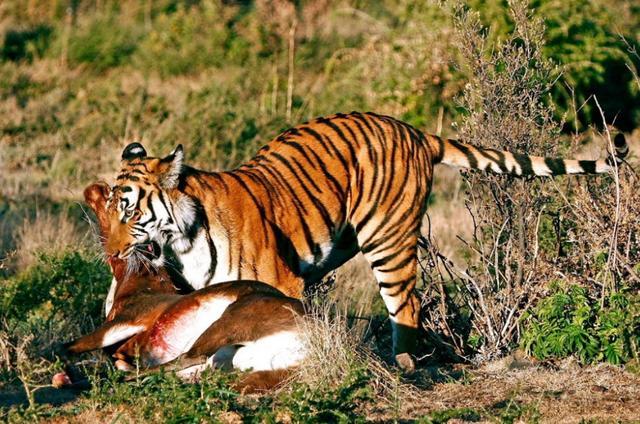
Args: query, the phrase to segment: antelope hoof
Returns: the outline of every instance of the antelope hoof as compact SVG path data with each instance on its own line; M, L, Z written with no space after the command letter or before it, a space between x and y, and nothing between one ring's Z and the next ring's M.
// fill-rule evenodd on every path
M410 354L405 352L406 353L400 353L395 356L395 360L398 366L406 373L413 373L416 368L415 360L413 358Z
M63 372L56 373L52 378L52 386L58 389L64 387L72 386L73 383L67 373L63 371Z
M114 364L117 370L128 372L135 370L135 367L134 367L130 364L124 360L120 359L117 359Z

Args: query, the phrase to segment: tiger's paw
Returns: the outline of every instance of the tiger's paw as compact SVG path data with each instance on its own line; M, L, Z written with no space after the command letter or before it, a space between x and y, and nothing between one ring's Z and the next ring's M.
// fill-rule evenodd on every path
M411 354L404 352L406 353L400 353L395 356L395 360L397 364L402 371L408 374L413 373L416 368L416 364L414 359Z

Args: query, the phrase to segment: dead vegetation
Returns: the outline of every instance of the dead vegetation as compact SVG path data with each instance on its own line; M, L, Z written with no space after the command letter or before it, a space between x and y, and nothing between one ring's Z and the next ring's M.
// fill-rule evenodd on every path
M473 224L471 234L457 236L474 255L468 255L464 264L451 260L440 249L437 239L428 245L426 256L425 325L438 343L444 343L455 355L480 362L501 356L517 342L524 315L546 291L548 283L556 281L585 284L603 298L623 287L637 286L638 282L633 266L638 263L637 212L639 182L631 166L622 166L613 175L598 177L570 177L555 179L524 179L467 172L463 173L466 211ZM561 135L561 124L553 120L553 108L544 102L554 82L552 65L542 57L544 27L541 20L531 16L527 1L509 1L514 29L510 37L496 45L491 43L476 14L459 5L453 8L458 46L471 75L460 102L467 112L458 125L461 139L477 145L544 156L574 156L575 144L566 146ZM604 145L599 158L614 150L607 123L603 123L605 130L596 140Z

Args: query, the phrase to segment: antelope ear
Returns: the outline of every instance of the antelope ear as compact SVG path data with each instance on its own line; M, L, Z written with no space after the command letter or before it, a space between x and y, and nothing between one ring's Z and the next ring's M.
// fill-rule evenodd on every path
M147 152L141 144L137 142L134 142L127 145L123 151L122 156L122 160L130 160L138 158L143 158L147 156Z
M177 187L180 175L183 167L184 153L183 147L180 143L173 151L173 152L166 157L160 160L158 168L160 175L160 184L165 189L172 189Z
M89 185L84 191L84 197L86 202L95 214L98 221L100 232L104 242L109 232L109 223L106 208L106 204L110 191L109 185L104 182L99 182Z
M84 193L84 197L86 202L93 211L97 214L104 210L110 191L110 187L103 181L92 184L85 188Z

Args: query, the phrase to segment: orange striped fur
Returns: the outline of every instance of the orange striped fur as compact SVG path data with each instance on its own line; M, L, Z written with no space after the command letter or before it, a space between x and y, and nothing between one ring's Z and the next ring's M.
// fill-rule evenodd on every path
M612 161L582 161L542 158L481 148L424 134L407 124L387 116L355 112L319 118L286 131L262 148L255 157L236 169L224 172L200 171L185 165L181 146L164 159L148 157L141 144L133 143L124 150L122 168L118 176L109 205L113 221L108 253L124 258L132 258L151 241L159 243L167 257L174 258L171 266L195 289L231 279L255 279L271 284L289 296L301 297L305 289L361 251L371 265L393 324L393 348L397 355L413 351L418 324L419 302L414 293L416 278L417 242L436 163L521 175L555 175L569 173L602 173L612 170ZM627 153L624 138L616 137L617 161Z

